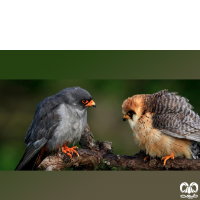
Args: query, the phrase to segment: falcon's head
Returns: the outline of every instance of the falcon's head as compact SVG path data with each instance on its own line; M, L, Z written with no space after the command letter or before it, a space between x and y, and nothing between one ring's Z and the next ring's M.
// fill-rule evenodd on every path
M122 105L123 121L129 120L128 121L132 129L134 127L137 121L140 117L142 115L143 109L143 95L135 95L131 97L130 97L124 101Z
M79 87L72 87L70 88L66 88L65 90L61 91L62 96L63 94L64 100L65 102L73 107L78 109L80 110L87 109L89 107L96 107L96 105L92 98L92 97L88 91Z

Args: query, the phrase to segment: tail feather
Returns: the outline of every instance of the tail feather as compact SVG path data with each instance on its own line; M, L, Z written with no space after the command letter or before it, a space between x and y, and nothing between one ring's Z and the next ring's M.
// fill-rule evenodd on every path
M46 138L42 138L42 139L28 145L24 154L22 158L17 166L15 170L34 170L36 165L37 161L39 158L41 151L42 147L44 147L48 141Z

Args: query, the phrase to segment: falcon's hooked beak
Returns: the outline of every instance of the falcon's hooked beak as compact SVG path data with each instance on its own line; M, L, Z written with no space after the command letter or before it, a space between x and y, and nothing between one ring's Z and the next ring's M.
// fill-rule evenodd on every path
M123 117L123 121L125 121L131 118L130 117L130 116L124 114Z
M96 105L94 101L92 99L90 102L85 105L85 106L92 107L96 107Z

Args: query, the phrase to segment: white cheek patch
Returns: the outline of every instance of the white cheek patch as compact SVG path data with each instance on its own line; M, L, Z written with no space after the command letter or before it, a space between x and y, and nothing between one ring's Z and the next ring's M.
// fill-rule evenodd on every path
M133 129L136 125L138 119L137 115L133 115L133 118L132 119L128 119L129 124L131 128L132 131Z

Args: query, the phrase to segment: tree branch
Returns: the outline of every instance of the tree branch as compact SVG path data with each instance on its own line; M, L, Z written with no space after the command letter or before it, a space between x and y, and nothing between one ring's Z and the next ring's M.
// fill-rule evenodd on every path
M146 155L144 151L141 151L133 156L119 155L114 155L113 152L112 143L107 141L103 142L99 141L95 141L93 136L88 125L82 135L79 143L82 149L78 149L79 156L73 154L71 159L59 149L57 153L44 159L42 163L37 167L41 170L51 171L66 170L67 168L71 168L74 170L200 170L200 160L188 159L182 157L176 158L173 160L168 160L164 167L163 162L160 158L154 158L144 162Z

